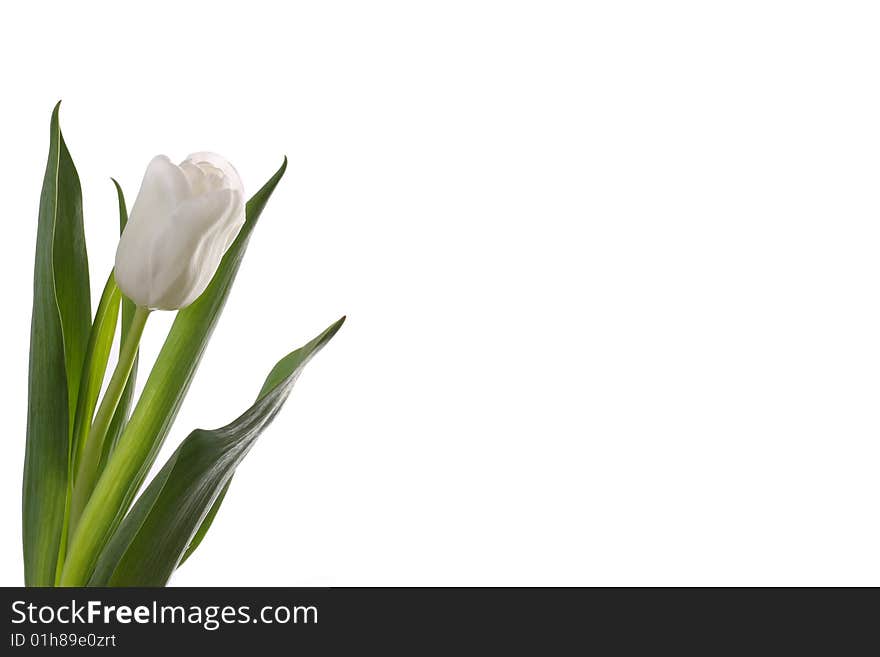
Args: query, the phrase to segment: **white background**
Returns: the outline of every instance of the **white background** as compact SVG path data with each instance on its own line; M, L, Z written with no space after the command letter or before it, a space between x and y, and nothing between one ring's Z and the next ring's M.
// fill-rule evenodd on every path
M258 224L236 285L159 463L192 428L224 425L249 405L274 362L345 312L349 322L305 372L287 405L241 467L217 521L197 555L171 580L174 585L687 585L880 584L880 444L880 86L880 10L871 2L176 2L13 3L0 22L0 176L3 206L2 442L0 464L0 584L21 584L20 511L33 248L51 108L62 98L62 127L82 180L95 302L113 260L117 217L110 175L118 178L132 202L148 159L161 152L177 160L204 148L228 156L254 192L288 154L289 170ZM144 362L156 353L172 318L157 312L146 329Z

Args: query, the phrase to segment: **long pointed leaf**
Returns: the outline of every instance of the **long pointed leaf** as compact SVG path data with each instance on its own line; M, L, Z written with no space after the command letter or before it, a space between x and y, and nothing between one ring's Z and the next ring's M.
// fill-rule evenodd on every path
M90 430L95 409L109 358L118 317L121 293L111 273L104 288L90 333L84 361L74 420L68 471L68 480L64 522L58 554L58 566L56 570L56 582L60 576L60 571L66 556L66 548L69 531L72 496L76 470Z
M80 381L92 323L91 304L91 293L83 222L81 189L80 180L59 128L60 158L57 186L58 198L53 255L56 295L61 318L64 342L69 403L69 420L72 433ZM57 124L57 108L55 118Z
M110 355L119 313L121 293L111 273L104 288L94 320L87 348L84 368L77 405L74 427L73 444L74 451L71 466L71 473L75 473L77 465L88 436Z
M94 489L74 535L61 581L65 585L79 586L88 581L99 553L123 517L153 463L185 396L214 327L221 313L245 251L249 238L266 203L286 169L286 157L281 167L247 204L245 223L233 244L224 256L219 268L207 289L192 305L179 311L130 418Z
M275 366L257 400L243 415L225 427L211 431L196 430L185 439L141 497L115 533L100 558L90 585L103 586L163 586L183 556L200 526L226 487L236 468L246 455L260 434L280 410L304 366L338 331L343 322L343 317L309 343L285 357Z
M136 356L128 379L110 425L104 444L100 470L102 470L110 454L114 448L123 429L128 420L133 400L139 356ZM135 310L135 304L123 295L121 305L121 313L122 317L120 343L124 343L130 329ZM112 179L116 189L118 202L120 227L120 234L124 230L128 217L126 204L123 192L118 182Z
M72 430L83 357L86 350L91 317L87 259L82 223L81 191L78 176L60 131L59 109L56 105L50 124L50 148L39 208L34 277L34 298L32 315L28 388L27 442L23 477L22 518L25 583L30 586L50 586L54 584L65 515Z

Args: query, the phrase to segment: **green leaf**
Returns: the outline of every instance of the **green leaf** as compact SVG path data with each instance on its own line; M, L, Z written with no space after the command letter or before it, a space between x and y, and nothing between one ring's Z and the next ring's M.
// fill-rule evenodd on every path
M58 554L58 566L56 570L56 581L60 576L60 570L66 556L66 548L71 518L71 505L73 494L73 485L78 465L92 424L92 420L108 362L116 326L121 294L111 273L105 286L92 326L87 346L77 401L68 472L67 498L65 504L64 524Z
M197 548L210 528L225 497L231 483L232 477L227 481L198 530L194 536L181 559L180 564L186 561ZM283 360L271 371L258 396L258 400L266 394L286 377L288 369ZM340 326L345 317L339 322Z
M74 450L70 472L74 474L87 439L105 374L115 333L119 311L121 293L111 273L105 286L92 326L87 348L76 411L73 442Z
M52 586L54 582L64 525L73 424L80 378L91 324L91 311L87 256L82 221L81 189L78 176L60 130L58 104L53 112L50 124L50 148L39 208L34 277L34 297L32 314L28 387L27 441L23 478L22 512L25 583L29 586Z
M190 542L178 565L182 565L195 551L201 543L211 526L227 493L232 481L232 476L220 492L208 513Z
M281 167L247 204L245 225L223 258L217 272L206 290L192 305L179 311L129 420L98 481L73 537L61 581L65 585L78 586L88 581L98 555L123 517L146 476L179 410L214 327L221 313L244 254L250 236L265 205L284 173L287 163L286 157Z
M275 365L255 403L234 422L213 431L195 430L182 443L135 504L102 553L89 586L163 586L188 550L208 515L216 512L216 502L224 492L236 468L246 455L260 434L276 415L285 401L304 366L336 333L344 321L343 317L306 345L288 355Z
M60 314L63 333L68 387L70 432L72 432L80 380L92 322L91 305L91 294L85 238L83 227L82 202L80 180L59 128L57 133L60 144L60 157L55 187L57 196L53 257L56 297ZM57 127L58 123L58 106L53 116Z
M104 443L100 469L101 471L114 448L123 429L128 420L134 395L139 357L136 356L127 382L112 420ZM130 329L135 311L135 304L122 294L121 310L122 318L120 344L124 344ZM124 229L128 219L126 204L123 192L118 182L112 179L116 189L118 202L120 227L120 235Z

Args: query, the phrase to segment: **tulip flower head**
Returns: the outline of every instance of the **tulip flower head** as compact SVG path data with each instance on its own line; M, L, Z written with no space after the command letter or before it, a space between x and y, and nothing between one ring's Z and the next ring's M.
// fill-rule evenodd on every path
M118 245L115 263L115 277L121 292L139 306L148 309L174 310L189 305L204 292L214 275L225 252L234 241L245 221L244 191L239 175L230 163L217 154L202 152L191 155L178 166L163 155L156 156L147 167L141 187Z

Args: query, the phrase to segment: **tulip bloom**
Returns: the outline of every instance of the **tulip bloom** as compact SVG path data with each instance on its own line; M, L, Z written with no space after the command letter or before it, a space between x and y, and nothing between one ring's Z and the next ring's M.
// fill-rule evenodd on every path
M155 156L148 166L141 187L118 245L115 263L115 277L120 290L140 308L172 310L188 306L202 294L212 279L224 254L236 237L245 220L244 193L240 177L232 165L219 155L203 152L191 155L178 166L163 155Z

